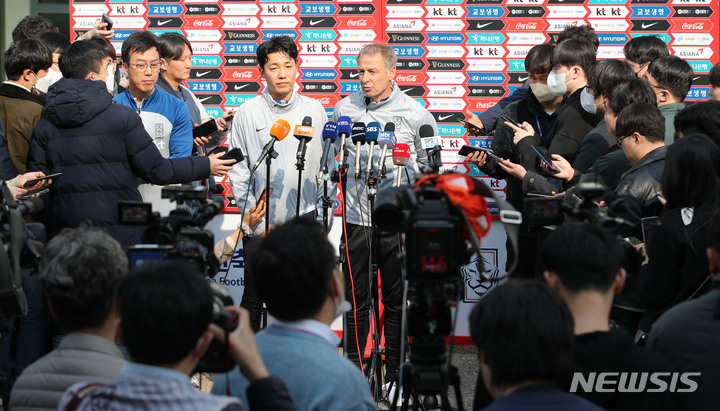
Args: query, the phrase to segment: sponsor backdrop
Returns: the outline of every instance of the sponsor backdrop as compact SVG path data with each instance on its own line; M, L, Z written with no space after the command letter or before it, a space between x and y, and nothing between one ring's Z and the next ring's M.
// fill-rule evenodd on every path
M655 35L664 39L673 53L686 59L697 73L687 100L708 99L708 71L718 59L718 0L375 0L371 2L310 0L280 1L241 0L209 1L187 0L104 1L70 0L70 24L73 36L90 29L104 11L115 21L113 42L119 52L122 43L134 30L147 29L159 34L173 30L184 34L193 45L193 68L187 85L200 99L211 114L218 116L223 110L237 107L263 90L255 55L259 43L278 35L289 35L299 44L301 74L298 80L299 91L320 100L330 115L335 104L344 96L359 90L355 58L361 46L374 40L391 44L399 57L396 79L402 90L432 111L439 127L443 162L446 169L481 177L500 195L504 195L505 183L485 176L475 167L464 164L457 152L463 144L490 146L490 139L468 137L458 120L465 118L464 109L483 112L525 81L524 60L527 51L536 44L555 41L557 35L565 26L587 24L595 28L600 40L598 58L622 58L622 46L634 36ZM482 258L493 273L504 272L505 263L505 234L497 223L490 235L484 239ZM471 305L492 286L477 282L477 271L470 266L463 269L465 289L458 335L469 335L465 319ZM226 213L209 224L219 238L230 232L240 217L226 178L222 181ZM224 280L238 302L242 291L242 249L223 269L229 273ZM339 238L339 224L334 224L333 238Z

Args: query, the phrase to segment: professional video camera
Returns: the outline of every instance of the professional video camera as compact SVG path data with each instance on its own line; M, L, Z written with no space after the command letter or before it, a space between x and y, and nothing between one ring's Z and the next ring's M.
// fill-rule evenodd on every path
M123 202L119 204L120 221L124 224L140 224L145 226L142 237L143 244L133 245L128 248L128 255L131 268L148 260L182 259L196 265L199 272L208 277L214 277L219 269L219 263L214 254L214 236L212 232L203 228L222 208L223 204L219 201L204 205L206 192L204 186L169 186L162 189L161 196L181 205L190 200L198 200L202 204L194 215L182 207L172 210L166 218L152 213L151 203ZM217 282L210 282L210 286L213 294L213 322L229 332L237 326L237 319L224 311L223 307L234 304L227 288ZM225 372L231 370L235 363L228 362L227 348L224 342L213 340L205 355L199 361L194 372Z
M222 208L221 201L216 201L210 204L201 205L194 215L181 207L171 211L169 215L164 218L152 213L152 203L128 202L120 202L118 211L121 224L145 225L142 237L142 244L134 245L127 248L131 268L145 260L163 260L173 258L185 259L195 264L202 273L210 277L214 276L219 270L219 264L214 255L214 237L212 231L202 229ZM162 189L162 198L168 198L180 205L190 200L198 200L205 201L206 192L204 186L169 186Z
M434 407L435 395L441 394L444 409L448 409L447 392L450 382L454 385L459 406L461 402L457 369L449 364L444 338L452 333L451 304L460 299L463 281L460 271L461 266L468 263L473 253L480 253L480 239L490 231L491 219L485 197L496 198L487 185L464 174L431 174L419 178L414 190L409 187L395 187L384 190L373 211L373 220L379 228L389 232L404 232L406 243L404 257L407 276L405 300L410 302L407 313L403 317L403 331L407 320L408 335L412 337L410 345L410 362L401 366L401 378L404 395L403 409L407 409L409 395L413 396L414 404L419 404L417 394L424 394L426 405ZM505 201L495 198L501 209L502 221L520 223L519 215ZM483 278L488 281L499 281L506 276L490 278L480 266ZM516 228L508 230L512 241L517 241ZM391 405L396 403L396 398L391 400Z

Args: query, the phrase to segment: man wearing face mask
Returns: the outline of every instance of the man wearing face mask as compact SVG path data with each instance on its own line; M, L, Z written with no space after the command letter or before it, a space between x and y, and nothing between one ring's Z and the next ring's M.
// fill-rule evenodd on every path
M52 64L44 77L39 80L37 84L37 89L43 93L47 93L50 86L63 77L59 67L59 61L60 57L71 44L65 35L61 33L52 31L39 34L36 38L39 40L51 50L52 54Z
M548 77L547 83L551 92L557 96L565 96L564 100L556 112L557 119L547 138L534 131L534 126L526 122L519 127L511 125L515 132L514 140L518 149L518 164L503 162L499 164L505 171L518 178L523 179L524 192L535 192L535 179L525 171L543 172L538 162L537 156L531 146L544 146L549 153L560 155L571 163L574 161L580 142L602 120L602 115L589 113L582 107L581 100L582 91L587 84L586 74L591 70L596 61L596 52L592 44L584 40L570 39L559 44L553 52L552 63L553 68ZM556 186L560 186L560 181L554 181Z
M267 304L268 311L277 321L256 334L257 345L271 375L277 376L285 382L298 409L303 410L376 410L366 383L359 369L350 361L339 354L337 348L340 340L330 328L331 322L349 309L349 303L345 300L343 275L334 248L320 224L310 219L301 217L293 219L269 232L264 239L254 242L252 251L254 258L247 261L256 277L256 290ZM248 381L237 368L226 374L218 374L211 390L215 395L224 393L228 377L231 391L245 403Z
M53 62L52 51L38 39L27 39L11 44L5 54L4 67L8 79L0 87L0 119L4 126L11 158L17 174L24 174L27 170L26 165L29 146L34 127L45 113L45 95L37 89L37 84L46 74Z

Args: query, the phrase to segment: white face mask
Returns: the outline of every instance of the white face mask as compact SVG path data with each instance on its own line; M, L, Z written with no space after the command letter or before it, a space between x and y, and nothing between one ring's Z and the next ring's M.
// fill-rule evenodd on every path
M112 96L115 91L115 80L114 78L115 68L113 65L109 65L107 69L108 73L108 75L105 80L106 85L107 89Z
M42 78L38 79L36 86L36 88L46 94L50 86L62 78L63 76L61 72L53 70L52 67L47 71L47 74Z
M597 106L603 103L596 104L594 96L588 92L588 88L584 87L581 93L580 97L580 101L582 106L584 110L590 114L596 114L597 110Z
M344 290L339 282L335 278L335 288L340 291L336 291L342 296L339 298L334 295L333 298L336 307L335 312L333 316L333 320L341 316L350 311L352 307L350 303L345 299Z
M555 94L551 92L547 84L543 83L534 83L529 85L533 93L540 103L543 103L552 100L556 98Z
M566 82L565 80L568 73L556 73L553 71L551 71L548 76L547 84L551 92L556 96L564 96L567 91L567 85L574 80Z

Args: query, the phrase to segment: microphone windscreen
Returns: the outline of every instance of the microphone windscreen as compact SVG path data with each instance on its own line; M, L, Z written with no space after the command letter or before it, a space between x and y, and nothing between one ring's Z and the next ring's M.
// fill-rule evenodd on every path
M419 134L421 138L426 137L433 137L435 134L434 130L431 126L427 124L423 124L420 128L419 130Z
M380 148L387 147L392 149L395 145L396 140L393 132L389 131L381 131L378 136L377 144Z
M271 128L270 133L271 137L275 137L279 141L283 140L290 132L290 125L285 119L280 119L275 122Z
M350 117L348 116L342 116L338 118L337 127L338 134L340 135L344 134L344 135L348 136L351 134L352 130L352 121Z
M364 144L366 139L365 133L366 127L365 122L357 122L352 125L352 132L351 136L353 144L357 143Z
M322 136L323 140L325 140L329 139L334 143L336 140L338 136L338 128L336 123L332 121L328 121L325 125L323 129Z
M393 132L395 131L395 124L392 122L387 122L385 126L384 131Z
M366 142L369 143L373 141L376 142L378 141L379 133L381 131L381 127L379 122L371 122L367 124L365 136L366 138Z
M403 143L397 143L393 151L393 164L401 166L407 165L410 157L410 145Z
M312 119L310 116L306 116L303 118L302 125L305 126L312 126Z

